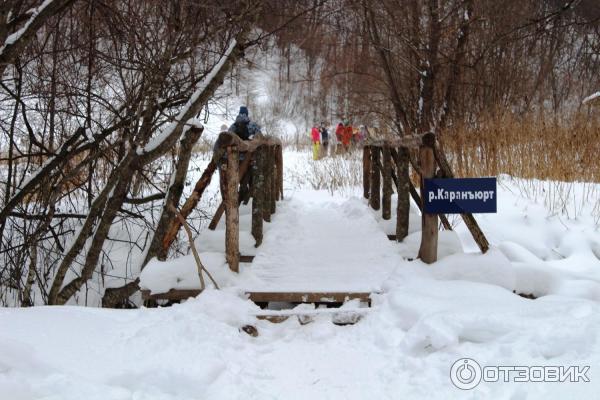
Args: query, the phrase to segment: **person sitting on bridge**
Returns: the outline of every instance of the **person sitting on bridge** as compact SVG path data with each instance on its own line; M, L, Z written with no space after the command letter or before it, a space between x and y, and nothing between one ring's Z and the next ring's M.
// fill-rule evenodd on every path
M245 106L241 106L237 117L234 123L229 127L228 132L236 135L243 140L251 140L256 135L261 133L261 127L256 123L250 120L248 108ZM239 197L244 200L244 204L248 203L249 195L248 197L250 182L240 183ZM224 152L218 160L218 168L220 172L222 170L227 160L227 156ZM221 148L221 135L215 143L213 150L216 152ZM245 158L245 153L239 153L239 161L243 161ZM221 193L224 193L223 180L220 178Z
M252 139L255 135L261 133L261 127L256 123L250 120L248 108L245 106L241 106L237 117L235 121L229 128L229 132L235 133L238 136L243 140L248 140Z
M227 129L226 125L221 125L221 132L226 131L235 134L243 140L250 140L256 135L261 133L261 127L256 123L250 120L247 106L241 106L239 113L234 123ZM221 140L223 140L220 135L212 149L216 152L222 145ZM222 162L226 160L226 156L224 153L221 158ZM240 160L244 160L244 155L240 153Z

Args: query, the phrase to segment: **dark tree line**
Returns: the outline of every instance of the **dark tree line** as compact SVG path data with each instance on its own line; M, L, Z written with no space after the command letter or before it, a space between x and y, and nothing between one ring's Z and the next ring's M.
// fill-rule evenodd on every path
M278 36L278 46L282 55L282 79L290 81L289 71L307 60L287 58L292 46L300 48L309 60L323 59L323 67L313 72L314 63L306 62L304 77L315 85L312 107L312 118L343 117L352 113L355 118L400 134L431 129L443 132L447 126L490 113L509 112L521 115L532 113L566 116L580 109L581 99L599 88L598 53L600 42L600 5L593 0L548 1L399 0L330 0L312 12L311 17L296 21L293 28ZM278 22L264 23L267 28Z

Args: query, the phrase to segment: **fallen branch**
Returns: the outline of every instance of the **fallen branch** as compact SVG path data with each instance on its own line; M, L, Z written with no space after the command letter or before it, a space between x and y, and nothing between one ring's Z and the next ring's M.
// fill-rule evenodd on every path
M200 291L202 292L205 288L205 284L203 276L202 271L206 272L207 276L209 277L216 289L220 289L218 285L210 273L203 265L200 258L194 243L191 229L190 228L185 219L177 209L171 204L168 206L180 222L187 234L190 245L198 270L198 274L200 281Z

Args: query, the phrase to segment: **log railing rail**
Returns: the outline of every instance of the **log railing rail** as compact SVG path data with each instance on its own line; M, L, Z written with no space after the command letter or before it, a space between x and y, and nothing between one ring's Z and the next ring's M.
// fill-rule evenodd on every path
M257 247L262 243L263 231L263 221L269 221L276 208L276 201L283 199L283 168L282 145L280 140L270 136L260 135L246 142L230 132L221 132L217 140L213 156L194 188L190 196L181 207L179 213L185 220L198 204L215 171L219 170L220 188L222 199L209 225L209 229L215 230L221 218L225 213L225 245L226 259L230 269L235 272L239 272L240 255L239 246L239 206L252 198L252 233ZM162 243L165 254L176 238L182 225L181 218L172 221Z
M384 139L366 140L363 146L363 194L374 210L382 210L382 218L388 221L391 217L391 198L393 191L392 183L394 183L398 194L398 198L396 214L396 234L389 237L401 242L408 234L410 195L422 213L422 237L418 257L427 264L437 261L438 223L438 217L446 230L453 230L445 214L429 214L424 212L422 200L423 192L423 180L437 176L453 177L449 166L436 143L436 135L430 132L426 134ZM483 254L490 248L487 240L471 214L460 214ZM412 163L421 177L421 196L409 178L409 168ZM418 152L419 158L418 166L411 162L410 150ZM438 165L440 170L436 171Z

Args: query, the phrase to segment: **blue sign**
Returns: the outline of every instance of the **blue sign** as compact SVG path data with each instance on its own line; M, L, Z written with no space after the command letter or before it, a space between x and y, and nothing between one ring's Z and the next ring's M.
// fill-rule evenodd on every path
M424 208L426 213L439 214L468 213L497 213L497 185L496 178L463 178L461 179L425 179L424 186Z

